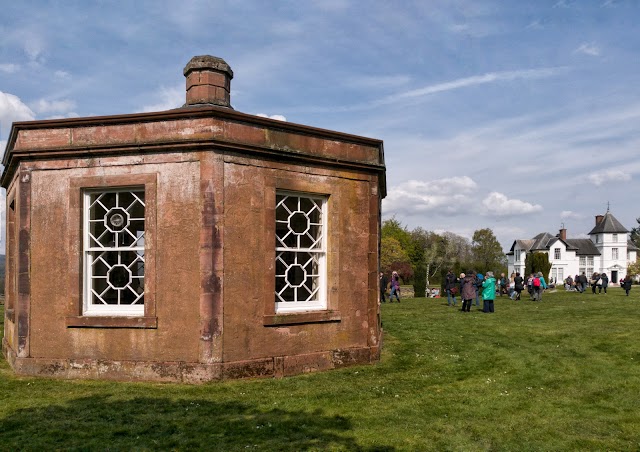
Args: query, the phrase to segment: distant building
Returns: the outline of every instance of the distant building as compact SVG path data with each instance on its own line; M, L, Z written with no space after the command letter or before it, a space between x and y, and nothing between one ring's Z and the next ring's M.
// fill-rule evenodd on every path
M562 281L568 277L584 273L589 277L595 272L607 274L611 283L617 283L626 276L628 263L636 262L638 249L628 238L628 230L608 211L603 215L596 215L595 220L595 226L589 233L589 239L566 239L566 229L560 229L559 234L541 233L531 239L515 240L510 250L507 254L509 273L516 272L525 273L525 260L528 253L541 252L548 254L549 260L552 265L550 274L545 276L554 282Z
M383 141L235 112L230 103L231 69L224 60L210 56L194 57L184 69L187 103L181 108L159 112L21 122L13 124L3 161L2 187L6 188L7 255L3 352L16 374L60 377L196 382L245 377L277 377L377 361L380 353L379 281L380 205L386 193Z

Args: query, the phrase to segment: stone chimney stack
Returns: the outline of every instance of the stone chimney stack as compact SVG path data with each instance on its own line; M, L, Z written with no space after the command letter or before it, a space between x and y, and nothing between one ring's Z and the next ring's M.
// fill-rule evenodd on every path
M563 228L559 230L559 238L564 241L566 241L566 232L567 232L566 228Z
M596 215L595 218L595 224L596 226L601 223L604 217L603 215Z
M233 77L233 73L230 67L223 59L208 55L193 57L185 67L183 71L186 81L186 106L212 105L232 108L230 104L230 82Z

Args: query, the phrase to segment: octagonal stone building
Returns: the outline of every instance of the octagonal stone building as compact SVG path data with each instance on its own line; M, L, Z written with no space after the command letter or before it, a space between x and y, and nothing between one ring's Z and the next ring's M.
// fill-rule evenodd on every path
M381 337L378 297L380 206L386 190L382 141L235 112L230 106L231 69L224 60L209 56L193 57L186 67L186 104L178 109L149 113L22 122L13 124L3 161L2 185L7 191L7 250L4 355L17 374L75 378L196 382L245 377L278 377L378 360Z

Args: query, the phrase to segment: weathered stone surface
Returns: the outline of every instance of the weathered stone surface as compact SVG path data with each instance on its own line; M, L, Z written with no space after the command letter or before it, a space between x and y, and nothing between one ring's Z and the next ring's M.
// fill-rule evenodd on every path
M67 378L170 381L197 383L232 378L278 377L372 362L379 358L381 343L377 285L380 199L386 194L381 141L251 116L220 107L191 107L163 112L96 118L75 118L17 124L3 161L2 187L7 188L7 271L4 353L16 373ZM129 318L83 316L83 189L134 186L145 189L145 315ZM327 310L275 315L275 202L277 190L316 194L328 199ZM187 85L193 96L227 96L232 73L225 62L202 57L186 65Z

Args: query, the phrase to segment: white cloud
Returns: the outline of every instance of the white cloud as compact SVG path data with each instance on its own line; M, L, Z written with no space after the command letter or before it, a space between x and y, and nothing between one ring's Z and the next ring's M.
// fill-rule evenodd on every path
M507 81L534 79L553 77L558 75L567 71L568 67L549 67L542 68L508 71L491 72L480 75L471 76L452 80L447 82L432 84L424 87L389 95L373 101L359 104L327 108L319 107L309 108L301 111L307 111L316 113L337 112L345 112L363 110L368 110L374 107L396 104L401 101L406 100L412 100L440 93L474 86Z
M393 96L395 98L407 98L420 97L441 92L490 83L504 81L510 81L520 79L533 79L551 77L566 70L566 68L558 67L552 67L548 68L542 68L510 71L494 72L458 79L447 82L432 85L398 94Z
M591 56L600 56L601 52L599 47L598 47L592 43L582 43L575 51L575 53L580 53L585 54Z
M0 138L6 140L11 126L11 123L17 121L35 120L35 113L16 96L11 94L0 91Z
M272 119L286 122L287 120L285 116L277 114L275 115L268 115L263 113L259 113L255 115L257 116Z
M181 107L185 102L185 96L184 85L180 83L180 85L168 88L164 87L160 88L156 96L159 100L156 103L143 106L141 111L146 112L163 111Z
M54 71L54 76L59 79L63 79L65 80L70 78L70 74L68 72L61 70L58 70Z
M510 199L502 193L492 192L481 202L485 208L485 213L489 213L498 216L508 216L528 214L542 211L542 206L537 204L533 204L516 199Z
M386 197L383 201L383 208L386 213L401 212L409 215L430 212L445 215L455 215L463 211L467 211L472 200L470 195L477 189L477 184L468 176L427 181L410 180L390 189Z
M45 62L44 54L46 38L42 37L42 30L35 31L35 27L31 29L23 29L16 33L15 37L21 44L24 52L30 60L30 64L38 66Z
M575 219L579 220L584 218L584 216L585 215L571 211L566 210L561 212L560 217L562 219Z
M47 114L54 113L58 114L60 113L64 114L71 111L71 110L75 109L76 105L75 101L67 99L57 100L50 101L45 99L41 99L31 105L32 109L34 110L39 114Z
M532 20L526 27L526 29L539 30L543 29L544 27L542 23L538 20Z
M598 172L589 174L587 178L591 183L597 186L600 186L609 181L627 181L631 180L631 175L623 171L619 170L610 169L602 172Z
M17 72L20 68L20 66L16 64L10 63L6 63L4 64L0 64L0 72L4 72L8 74L12 74Z

